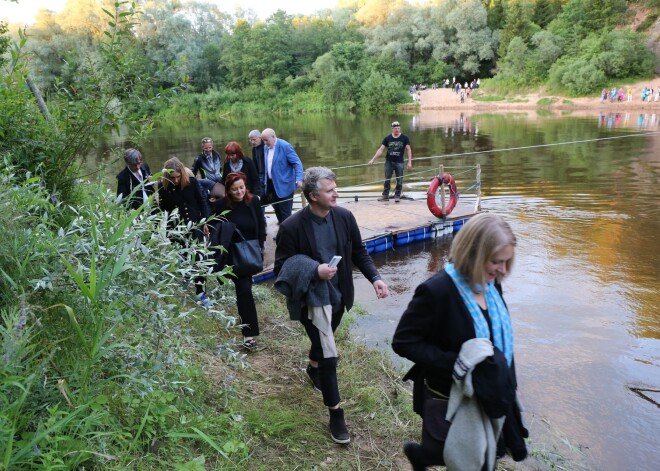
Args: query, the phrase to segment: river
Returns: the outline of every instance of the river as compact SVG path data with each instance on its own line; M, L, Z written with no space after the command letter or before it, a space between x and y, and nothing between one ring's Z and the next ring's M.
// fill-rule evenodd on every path
M505 297L513 317L519 390L532 436L533 459L527 460L532 468L620 470L624 469L655 470L660 459L660 391L660 360L660 116L642 112L603 114L596 112L577 115L528 112L501 114L472 114L452 112L399 115L323 117L317 116L274 117L268 121L246 119L209 124L194 122L160 126L142 152L154 171L172 154L191 164L202 136L214 137L219 152L227 141L236 140L248 150L247 133L252 128L272 127L296 148L305 166L320 165L337 168L339 190L344 198L373 198L381 192L382 165L361 166L373 155L393 120L399 120L414 146L415 168L405 177L404 194L421 199L439 163L452 167L482 165L482 209L502 214L511 224L519 240L513 272L504 282ZM389 342L397 322L418 284L439 270L446 259L451 236L413 244L395 252L379 253L373 257L392 295L377 301L365 279L356 276L357 304L369 314L359 315L353 329L354 335L370 345L390 352ZM99 156L86 162L90 169L105 168L106 181L113 186L113 177L124 165L108 156L107 149L122 142L115 140L100 145Z

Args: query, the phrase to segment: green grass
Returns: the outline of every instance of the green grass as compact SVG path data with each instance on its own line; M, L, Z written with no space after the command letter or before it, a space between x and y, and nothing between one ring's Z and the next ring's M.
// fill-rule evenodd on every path
M507 99L503 96L497 95L489 95L477 96L473 95L473 100L477 101L488 102L504 101Z
M545 97L547 98L541 98L541 99L537 101L537 105L540 106L550 106L557 102L559 100L558 99L554 97L549 97L551 98Z

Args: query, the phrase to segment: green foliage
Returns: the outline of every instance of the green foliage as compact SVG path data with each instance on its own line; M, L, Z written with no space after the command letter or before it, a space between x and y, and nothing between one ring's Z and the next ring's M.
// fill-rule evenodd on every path
M392 109L396 105L407 101L406 93L401 88L398 81L386 74L381 74L374 71L361 86L361 104L364 108L373 110L382 109Z
M104 11L109 25L92 56L74 51L68 56L60 75L55 78L47 103L39 104L40 95L33 86L33 98L25 86L30 83L32 57L25 48L28 38L20 32L19 42L12 45L11 58L5 69L0 99L0 154L11 152L12 162L23 170L41 176L43 183L54 196L66 201L75 201L79 162L94 145L95 138L104 133L122 130L135 140L139 140L151 126L150 122L142 119L141 108L157 97L149 76L142 73L145 60L137 51L131 32L136 25L139 13L133 4L118 2L114 11Z
M631 77L644 77L652 75L656 60L652 52L645 46L644 37L638 33L630 31L617 30L609 32L605 31L599 34L594 33L585 38L580 44L575 57L565 56L558 60L552 67L550 71L550 83L557 88L566 88L570 93L575 95L592 93L609 84L611 79L625 79ZM635 61L625 60L630 57L636 57Z
M520 37L526 44L529 40L534 32L535 25L532 21L533 11L533 4L527 0L511 0L506 3L505 12L506 10L506 19L500 37L500 42L498 52L499 56L504 57L507 53L510 43L514 37Z
M8 229L0 242L3 256L0 260L0 290L2 294L0 338L0 469L39 467L122 467L134 456L143 456L152 443L188 426L181 416L183 410L193 417L197 414L186 402L186 397L195 394L188 365L191 347L186 340L195 308L185 308L181 298L181 279L208 274L211 262L195 262L194 253L209 254L203 246L172 243L171 238L183 238L187 228L169 228L163 215L147 214L145 207L130 212L115 202L115 196L93 184L81 190L87 197L76 209L52 202L36 177L23 182L6 168L0 184L0 223ZM219 310L209 312L224 329L234 325L234 319Z
M653 25L654 25L660 14L656 13L654 13L646 16L646 18L637 26L636 31L638 32L642 32L646 31Z

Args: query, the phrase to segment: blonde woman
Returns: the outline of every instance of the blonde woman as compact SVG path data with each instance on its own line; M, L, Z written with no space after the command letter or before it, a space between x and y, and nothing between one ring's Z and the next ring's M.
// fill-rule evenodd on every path
M196 178L190 175L189 171L178 158L173 157L165 162L158 192L158 203L161 210L170 213L178 209L181 222L185 224L197 224L210 216L210 209L205 196ZM196 294L201 304L205 307L210 306L210 300L204 291L204 278L200 277L195 279ZM189 234L194 240L203 241L204 236L209 234L208 227L205 223L201 228L194 228Z
M414 409L423 417L422 444L411 442L404 445L404 451L415 470L423 470L428 466L447 465L449 469L467 469L494 470L497 442L504 423L503 440L515 461L523 460L527 454L523 437L527 437L515 399L516 381L513 357L513 334L508 309L503 299L500 282L509 272L513 263L516 239L509 225L497 214L483 213L474 217L459 231L452 244L449 262L443 270L418 286L410 303L401 318L393 338L392 347L397 354L410 360L415 364L405 378L415 381L413 397ZM471 408L484 421L475 425L475 420L461 423L453 413L457 404ZM485 381L486 398L480 394L479 383L483 384L482 363L488 367L499 368L485 372L485 378L497 377L500 381ZM461 389L468 380L474 389L475 403L465 401ZM479 415L484 409L488 417Z

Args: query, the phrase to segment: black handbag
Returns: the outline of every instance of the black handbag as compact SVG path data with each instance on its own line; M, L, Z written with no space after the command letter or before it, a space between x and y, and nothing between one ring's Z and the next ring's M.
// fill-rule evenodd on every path
M238 242L234 242L231 247L231 265L233 265L233 273L238 276L245 276L257 274L263 270L263 259L260 246L259 241L255 239L251 240L246 240L238 228L236 228L236 232L242 240Z

